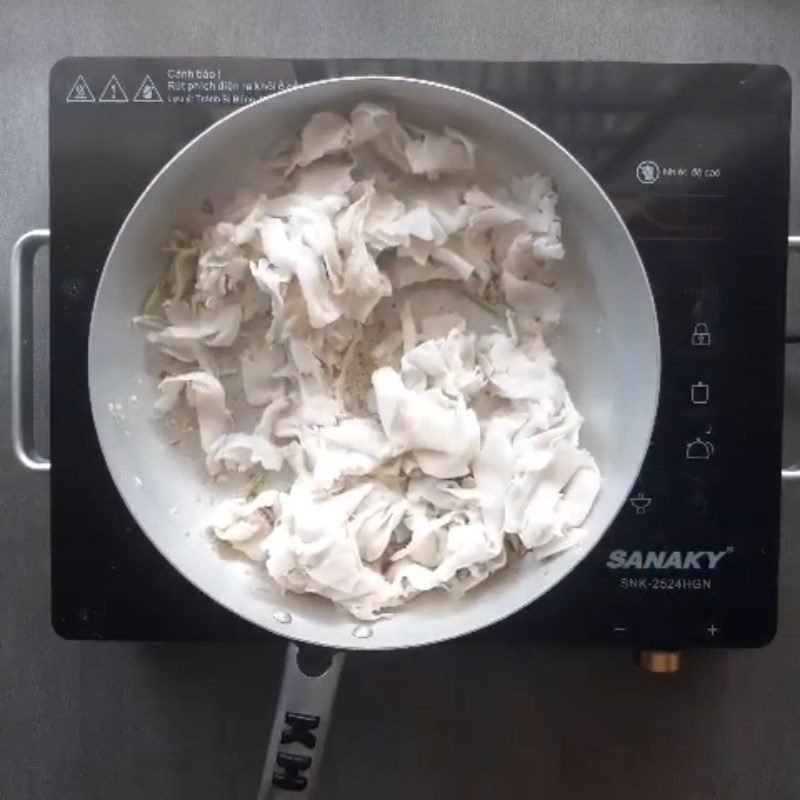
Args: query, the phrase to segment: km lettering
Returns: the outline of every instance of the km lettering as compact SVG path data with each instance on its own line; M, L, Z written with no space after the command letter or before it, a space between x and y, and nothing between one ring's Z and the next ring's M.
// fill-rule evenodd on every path
M276 757L277 770L273 772L272 781L273 785L284 790L299 792L304 790L308 783L306 775L312 764L312 758L307 755L279 750ZM310 751L315 748L317 741L316 731L320 723L320 717L293 712L286 712L284 719L285 727L281 735L281 745L288 745L296 744Z

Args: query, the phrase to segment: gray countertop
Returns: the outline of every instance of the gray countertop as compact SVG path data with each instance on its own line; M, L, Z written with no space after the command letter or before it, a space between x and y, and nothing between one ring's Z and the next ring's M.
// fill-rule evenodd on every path
M690 798L795 800L800 794L800 644L800 591L794 578L800 564L800 490L799 486L785 490L780 634L764 651L696 654L677 677L657 679L634 668L629 653L613 650L459 646L351 658L347 665L323 771L323 799L523 798L617 800ZM4 0L0 6L0 253L7 253L21 231L47 224L47 78L51 63L66 55L397 56L518 59L591 59L773 62L786 66L795 84L795 128L800 127L800 6L793 0L585 0L497 1L449 0L432 6L412 0L245 0L237 5L182 1L142 3ZM281 655L275 647L64 642L50 629L47 476L27 474L14 463L4 432L0 449L0 799L250 798L254 796L281 668ZM800 354L790 353L787 387L786 453L800 459ZM793 151L793 229L800 233L799 143ZM47 393L45 354L37 360L39 397ZM0 432L9 430L7 391L0 394ZM7 308L8 270L0 271L2 307ZM7 347L0 348L0 376L8 376ZM7 341L7 314L0 312L0 340ZM796 307L800 281L795 275L789 288ZM47 411L40 398L36 413L43 422ZM44 337L45 319L39 314L39 341Z

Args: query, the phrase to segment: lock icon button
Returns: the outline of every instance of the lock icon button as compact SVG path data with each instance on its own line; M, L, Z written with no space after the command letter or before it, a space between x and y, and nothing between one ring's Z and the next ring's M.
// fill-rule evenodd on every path
M708 323L700 322L694 326L691 338L691 346L711 346L711 335Z

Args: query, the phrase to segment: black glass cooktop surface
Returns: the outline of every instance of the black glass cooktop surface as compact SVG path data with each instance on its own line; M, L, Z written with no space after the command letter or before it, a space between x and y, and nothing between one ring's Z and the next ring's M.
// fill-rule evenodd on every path
M653 286L662 336L663 389L651 448L631 496L605 538L573 574L531 607L478 636L490 640L627 644L649 649L680 649L695 646L757 646L771 639L776 625L791 81L780 67L743 65L654 65L611 63L506 63L414 61L282 61L251 59L71 58L55 65L50 82L52 614L56 631L68 638L168 640L204 639L245 640L270 636L209 601L162 559L128 514L103 463L92 423L87 386L87 338L94 292L110 245L127 212L156 171L191 138L235 108L291 85L339 75L387 73L420 77L460 86L498 101L535 122L575 154L608 192L634 236Z

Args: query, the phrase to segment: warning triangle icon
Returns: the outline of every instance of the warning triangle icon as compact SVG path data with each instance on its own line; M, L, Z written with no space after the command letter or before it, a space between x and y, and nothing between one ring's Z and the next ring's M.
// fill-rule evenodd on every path
M104 103L122 103L129 102L128 97L122 85L116 75L111 76L99 98L99 102Z
M71 103L78 103L95 102L95 98L83 75L79 74L69 91L66 98L66 102Z
M134 97L134 102L147 103L162 103L163 99L156 86L152 78L147 74L138 89Z

